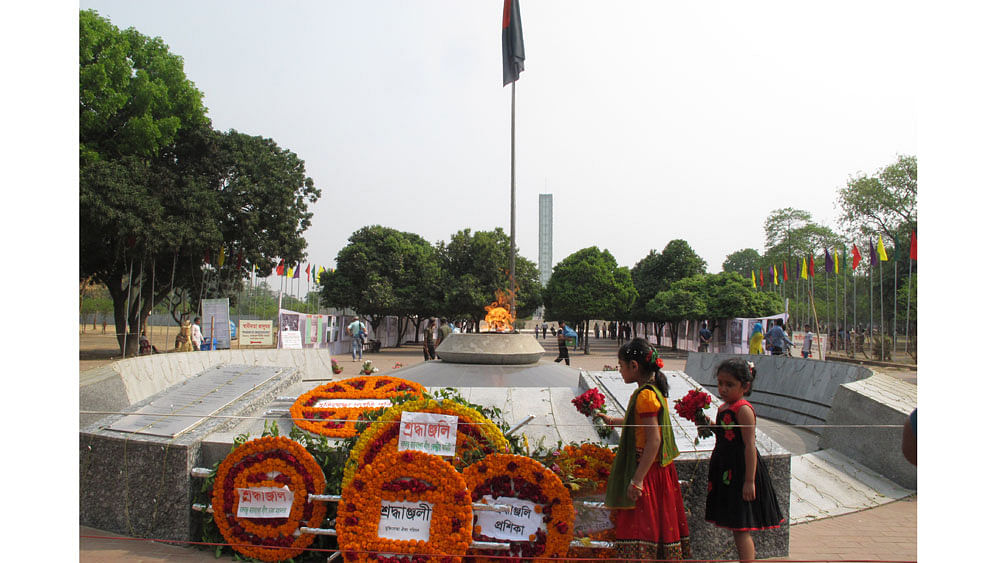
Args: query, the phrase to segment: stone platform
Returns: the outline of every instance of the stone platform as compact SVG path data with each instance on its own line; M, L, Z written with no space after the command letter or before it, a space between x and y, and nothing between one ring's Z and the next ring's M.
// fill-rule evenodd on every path
M525 333L453 333L447 336L436 349L437 354L444 362L463 364L524 365L537 363L544 353L544 349L532 335Z

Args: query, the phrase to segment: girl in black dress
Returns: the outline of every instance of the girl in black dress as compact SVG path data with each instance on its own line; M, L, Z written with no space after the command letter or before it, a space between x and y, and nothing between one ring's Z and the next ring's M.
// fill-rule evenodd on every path
M759 455L755 443L755 415L753 407L743 398L750 395L756 371L752 364L738 357L724 361L717 369L718 395L725 403L718 411L715 424L710 426L716 436L716 443L710 460L708 490L706 505L706 521L732 530L740 561L752 561L756 555L751 531L779 527L784 520L765 465L759 462Z

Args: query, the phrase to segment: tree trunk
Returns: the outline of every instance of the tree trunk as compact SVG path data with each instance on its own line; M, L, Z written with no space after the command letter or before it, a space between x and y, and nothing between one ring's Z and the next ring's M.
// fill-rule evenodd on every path
M669 325L671 333L670 335L671 339L671 347L672 351L677 351L678 330L679 321L670 321Z
M589 356L589 333L590 329L589 328L589 320L586 320L584 326L584 354Z

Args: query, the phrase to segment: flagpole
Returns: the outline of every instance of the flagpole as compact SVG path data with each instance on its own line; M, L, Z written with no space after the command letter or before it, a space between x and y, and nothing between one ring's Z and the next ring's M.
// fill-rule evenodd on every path
M873 335L874 335L873 326L874 295L873 290L874 266L870 260L869 269L870 291L870 297L869 310L870 314L869 335L869 341L871 358L874 358Z
M912 265L913 261L912 256L912 249L911 252L911 257L909 258L907 294L906 341L905 350L907 354L909 353L910 337L910 304L912 300L911 292L912 270Z
M131 285L132 279L133 261L130 260L129 276L128 281L128 288L125 315L126 325L124 328L122 350L122 357L124 360L127 347L127 334L128 316L129 318L128 310L130 306L131 296Z
M834 292L833 296L834 308L834 325L839 322L838 292L836 275L838 274L837 270L839 269L839 262L836 258L836 252L835 255L835 268L833 273L835 277L834 282ZM833 350L836 351L839 337L839 331L836 326L833 326L833 332L834 336L833 341Z
M510 310L512 318L516 318L516 302L515 283L516 277L515 262L515 226L516 222L515 201L516 190L515 173L515 110L516 88L516 80L511 82L511 175L510 179L511 189L511 194L510 199L511 203L510 252L509 260L510 280ZM517 330L515 326L512 330Z
M895 249L894 247L894 273L893 296L893 322L892 345L892 351L894 355L896 351L896 341L897 325L896 320L897 316L898 288L898 272L896 256L898 252L898 242Z
M879 263L880 287L880 340L881 360L885 361L884 340L882 334L884 330L884 297L883 280L882 261L880 256Z

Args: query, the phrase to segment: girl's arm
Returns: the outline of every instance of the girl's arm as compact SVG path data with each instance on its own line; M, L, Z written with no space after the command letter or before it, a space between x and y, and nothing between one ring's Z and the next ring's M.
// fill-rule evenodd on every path
M610 426L618 426L624 424L624 418L620 417L612 417L604 413L600 413L595 416L599 418L607 425Z
M743 488L743 500L748 501L754 500L756 496L755 487L755 480L757 464L757 455L755 441L755 417L752 408L748 405L744 405L737 411L736 418L738 424L739 424L745 446L745 474Z
M628 490L629 497L636 501L643 494L642 485L645 475L653 464L660 449L661 437L661 430L659 423L658 416L655 414L651 416L639 416L639 424L644 425L645 435L642 454Z

